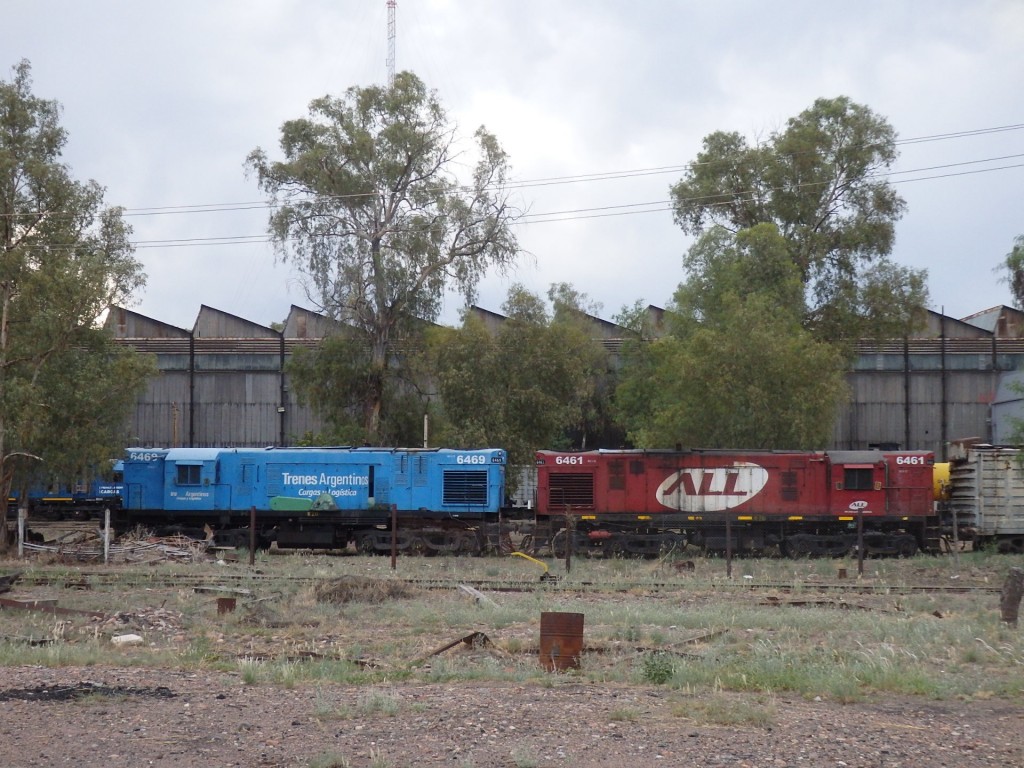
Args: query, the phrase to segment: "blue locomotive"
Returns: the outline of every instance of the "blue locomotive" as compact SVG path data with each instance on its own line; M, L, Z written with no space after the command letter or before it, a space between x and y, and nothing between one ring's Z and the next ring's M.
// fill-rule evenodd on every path
M29 487L27 494L27 505L30 517L41 520L82 519L102 519L105 510L115 511L120 507L123 488L123 461L112 461L107 471L70 482L38 482ZM16 519L21 494L13 488L8 498L7 518Z
M498 449L468 450L439 449L343 448L269 448L263 449L213 448L152 449L130 448L123 463L123 497L119 523L129 526L139 524L192 531L205 528L217 534L224 543L237 544L248 540L248 526L254 510L260 545L276 542L279 547L346 548L350 543L363 552L390 552L392 511L397 518L398 549L431 555L481 552L484 523L497 517L505 498L506 451Z

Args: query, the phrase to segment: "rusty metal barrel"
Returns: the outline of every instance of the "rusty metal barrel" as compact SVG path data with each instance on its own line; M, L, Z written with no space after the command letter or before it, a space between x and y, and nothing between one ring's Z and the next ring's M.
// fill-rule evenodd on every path
M217 597L217 611L219 615L230 613L235 611L236 605L236 598L232 597Z
M540 628L540 664L549 671L560 671L579 667L583 644L584 614L563 612L542 612Z

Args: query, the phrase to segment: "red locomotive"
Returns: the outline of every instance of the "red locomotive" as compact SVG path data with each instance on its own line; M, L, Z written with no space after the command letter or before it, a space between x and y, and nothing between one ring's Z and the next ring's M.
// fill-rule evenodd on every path
M798 452L701 450L671 451L603 450L577 453L545 451L537 452L537 540L549 540L556 555L563 555L569 542L574 552L652 556L687 543L709 551L760 552L776 549L792 557L813 555L842 556L861 543L865 554L910 556L927 546L936 526L933 489L934 454L926 451L848 451Z

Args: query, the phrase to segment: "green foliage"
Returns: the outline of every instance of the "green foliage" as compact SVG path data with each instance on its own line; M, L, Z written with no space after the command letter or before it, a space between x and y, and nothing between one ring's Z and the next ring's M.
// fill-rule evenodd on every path
M16 468L22 472L16 483L27 483L31 475L65 476L98 466L122 451L126 417L147 377L156 370L151 360L114 348L111 337L97 325L104 311L126 302L146 281L129 242L130 229L118 209L104 207L103 190L95 181L76 182L60 158L67 137L59 122L59 105L32 95L29 63L23 60L15 69L12 82L0 82L0 211L0 323L0 462L4 466L0 491L4 494Z
M797 269L786 256L786 244L772 224L759 224L734 236L719 226L698 239L687 258L691 278L676 292L676 306L667 319L672 334L646 344L629 346L615 401L633 443L642 447L820 448L828 443L836 409L845 393L843 356L837 347L817 340L802 325L802 290Z
M316 349L296 349L286 369L300 403L310 405L323 416L329 427L327 431L303 440L308 444L331 445L360 445L366 440L366 407L372 396L373 382L373 365L367 345L358 337L339 333L325 337ZM429 380L426 355L429 341L423 334L403 336L397 345L398 353L392 356L379 401L377 443L383 445L421 445L423 437L423 416L429 414L435 438L443 426L437 404L430 402L423 392L423 383Z
M648 308L641 300L636 300L632 306L623 305L620 310L612 319L614 323L628 331L627 341L638 340L636 341L650 340L656 336L658 329L654 327L653 319Z
M566 432L584 424L584 418L606 364L603 350L571 316L561 321L549 320L541 298L516 285L512 287L504 307L507 319L493 334L479 321L469 316L460 329L449 332L438 346L438 386L455 443L469 447L501 445L508 449L511 463L531 463L534 450L563 443Z
M640 664L641 675L644 681L657 685L662 685L670 681L675 673L675 658L670 654L662 652L650 652L643 655Z
M668 337L651 343L639 365L629 370L617 392L617 402L634 444L643 447L685 446L690 447L805 448L824 447L830 434L836 406L844 392L842 356L831 346L815 341L810 335L770 316L764 302L753 300L737 306L729 323L719 327L701 327L683 339Z
M775 319L785 319L798 327L804 313L803 290L799 270L790 258L787 243L772 223L762 223L734 234L720 226L713 228L702 235L684 258L684 267L690 278L678 287L674 298L675 312L668 317L676 333L681 334L700 325L721 326L728 324L734 304L755 296Z
M1015 307L1019 309L1024 308L1024 235L1020 235L1015 238L1013 249L1006 256L1001 268L1007 273L1004 278L1010 286Z
M831 99L820 99L762 144L751 146L737 133L718 132L705 137L702 151L690 165L685 177L671 189L677 223L688 233L699 234L715 224L737 235L762 223L773 223L781 235L790 261L797 269L805 297L804 323L822 339L854 339L864 336L886 337L905 334L922 321L926 301L925 272L901 268L887 260L894 241L895 225L906 206L883 175L896 160L895 132L885 119L845 97Z
M467 181L456 178L454 171L459 153L454 130L438 100L413 73L398 73L391 87L350 88L342 98L323 97L310 103L309 117L286 122L281 131L282 161L271 161L261 148L248 156L248 167L257 174L261 188L273 196L277 204L268 226L281 258L292 262L309 277L314 299L327 314L341 321L364 346L360 356L365 440L380 442L380 422L386 387L394 374L395 338L412 319L431 321L437 317L446 288L456 286L470 298L487 267L511 265L519 251L511 226L519 214L504 191L509 160L493 136L482 127L474 134L478 159ZM350 387L340 395L344 401L353 393Z

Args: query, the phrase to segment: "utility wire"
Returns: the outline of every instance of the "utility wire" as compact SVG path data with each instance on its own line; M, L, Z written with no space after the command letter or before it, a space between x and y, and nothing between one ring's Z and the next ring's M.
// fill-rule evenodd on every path
M677 201L658 200L648 202L623 204L545 212L534 214L525 214L517 221L527 224L539 224L651 213L673 212ZM132 244L136 249L170 248L195 246L236 245L272 243L273 239L266 235L240 235L230 236L137 241ZM1024 167L1024 162L989 168L977 169L892 180L893 185L979 174ZM726 206L755 200L752 190L732 194L728 200L718 200L722 195L686 198L685 202L715 201L707 203L708 207ZM956 167L1001 159L1024 157L1024 153L986 160L970 161L905 171L899 173L920 173L925 171ZM31 250L41 250L77 247L71 244L27 245ZM817 186L825 182L808 182L797 187ZM881 177L885 173L874 174Z
M530 180L512 181L505 185L507 189L517 189L624 179L683 172L701 163L680 164L656 167L539 178ZM278 204L274 201L259 200L233 203L223 203L127 208L122 209L122 216L127 217L172 215L187 213L214 213L273 208ZM897 145L922 143L1024 130L1024 123L901 139L894 141ZM337 200L376 196L376 192L304 198L300 202L311 202L317 200ZM38 213L24 214L0 214L0 217L32 217ZM1006 158L990 158L986 160L968 161L974 163L999 161ZM911 173L926 169L904 170L890 173Z

